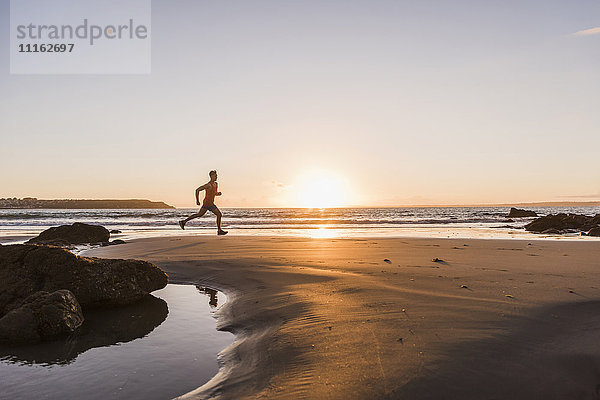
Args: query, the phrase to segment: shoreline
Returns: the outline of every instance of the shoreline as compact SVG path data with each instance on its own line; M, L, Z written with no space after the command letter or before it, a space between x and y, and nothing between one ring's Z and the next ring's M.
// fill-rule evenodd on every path
M320 227L297 229L291 228L267 229L229 228L229 237L258 238L267 238L276 237L288 239L343 240L362 240L375 239L380 240L399 239L474 240L538 241L557 242L600 242L600 237L588 236L573 233L569 234L544 234L529 232L522 230L501 231L496 228L448 227L411 227L402 228L407 232L402 233L400 228L395 227L374 229L365 229L361 231L355 228ZM184 238L188 237L205 238L213 237L215 228L194 228L183 231L178 227L167 230L150 230L134 231L123 230L120 234L111 234L111 239L120 239L130 243L149 239ZM35 237L50 227L43 227L37 230L21 233L14 230L4 236L0 230L0 244L6 245L15 244L21 244Z
M426 208L374 208L286 209L281 208L255 209L224 208L224 227L233 236L279 236L306 238L367 238L371 237L416 238L439 238L480 239L487 238L519 240L550 240L597 241L600 237L587 237L574 230L570 233L542 234L528 232L523 228L536 217L511 218L507 207L454 207L448 208L430 207ZM30 236L34 236L51 227L76 222L103 226L112 231L119 231L112 238L126 241L149 237L201 235L211 235L215 228L214 218L209 216L191 221L186 231L181 230L177 221L197 211L196 207L187 209L77 210L0 210L0 243L17 242ZM553 207L537 209L538 215L569 213L581 215L595 215L600 213L600 207L588 206L584 207Z
M87 250L84 255L114 258L141 258L155 263L169 274L171 283L192 283L216 287L227 295L228 301L217 313L217 328L234 333L236 342L221 353L221 370L210 382L180 398L253 398L257 397L362 398L477 398L483 395L525 398L542 394L554 398L567 398L582 391L593 393L591 367L583 372L574 367L566 368L557 359L584 356L584 366L599 362L600 347L583 334L600 331L600 322L589 311L598 309L600 271L596 271L600 247L596 241L531 241L488 239L410 239L406 238L324 239L261 237L211 237L205 235L140 239L121 245ZM571 384L564 386L550 378L558 373ZM569 326L587 325L586 331L571 333ZM551 333L568 331L557 339ZM446 261L438 264L431 261L436 257Z

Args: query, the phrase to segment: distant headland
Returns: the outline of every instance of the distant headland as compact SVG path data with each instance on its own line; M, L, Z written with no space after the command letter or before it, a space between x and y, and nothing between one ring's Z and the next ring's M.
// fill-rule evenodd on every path
M0 198L0 209L173 209L174 207L163 202L152 201L141 199L127 199L123 200L115 199L66 199L46 200L28 197L20 199L16 198Z

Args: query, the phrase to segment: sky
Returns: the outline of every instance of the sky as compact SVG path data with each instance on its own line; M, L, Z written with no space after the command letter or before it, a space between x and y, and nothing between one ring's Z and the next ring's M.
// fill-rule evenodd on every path
M186 208L194 205L194 189L208 180L208 170L217 169L222 195L216 204L227 207L384 206L600 200L600 111L600 1L558 1L302 0L152 1L152 73L145 75L10 75L9 0L0 0L0 101L0 197L77 198L147 198Z

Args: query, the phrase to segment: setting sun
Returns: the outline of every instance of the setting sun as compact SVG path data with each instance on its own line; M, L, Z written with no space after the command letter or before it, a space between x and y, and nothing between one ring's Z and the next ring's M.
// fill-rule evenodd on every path
M348 192L344 180L329 172L323 171L313 171L302 176L299 181L297 194L300 207L315 208L327 208L344 206L348 204Z

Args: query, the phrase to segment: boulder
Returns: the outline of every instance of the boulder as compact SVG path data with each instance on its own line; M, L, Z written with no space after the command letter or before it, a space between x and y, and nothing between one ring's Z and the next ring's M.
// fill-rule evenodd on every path
M520 209L512 207L509 212L508 217L509 218L515 218L532 217L536 217L538 216L536 212L535 211Z
M8 344L0 345L0 359L5 358L32 365L41 364L46 365L63 365L71 362L76 359L78 355L92 348L110 346L115 344L128 342L148 335L168 317L168 307L165 301L152 295L148 295L138 302L117 308L105 309L100 308L96 309L86 310L84 323L73 333L69 335L67 340L43 341L39 343L25 346L16 346Z
M26 298L19 307L13 309L0 318L0 342L13 344L24 343L34 343L49 338L71 333L81 326L84 320L80 305L74 295L69 290L58 290L51 293L44 291L39 291Z
M101 226L81 223L75 223L71 225L64 225L50 228L40 233L37 237L30 240L26 243L36 244L52 245L62 247L70 245L108 242L110 235L109 231L105 228Z
M596 226L588 231L587 234L589 236L600 237L600 226Z
M164 272L153 264L144 261L134 260L87 258L77 256L62 248L23 244L19 245L9 245L0 247L0 318L13 309L22 305L24 299L38 291L51 292L62 289L67 289L73 293L83 308L90 307L117 306L136 302L151 292L166 287L168 277Z
M527 231L539 232L543 232L551 230L555 230L559 231L574 227L576 225L580 228L583 224L583 220L574 217L566 214L559 214L555 215L550 215L539 218L524 226Z
M546 233L550 231L559 233L570 232L579 232L588 231L597 226L600 221L600 216L596 215L595 217L573 214L558 214L556 215L550 215L541 217L525 225L525 230L533 232L539 232Z

